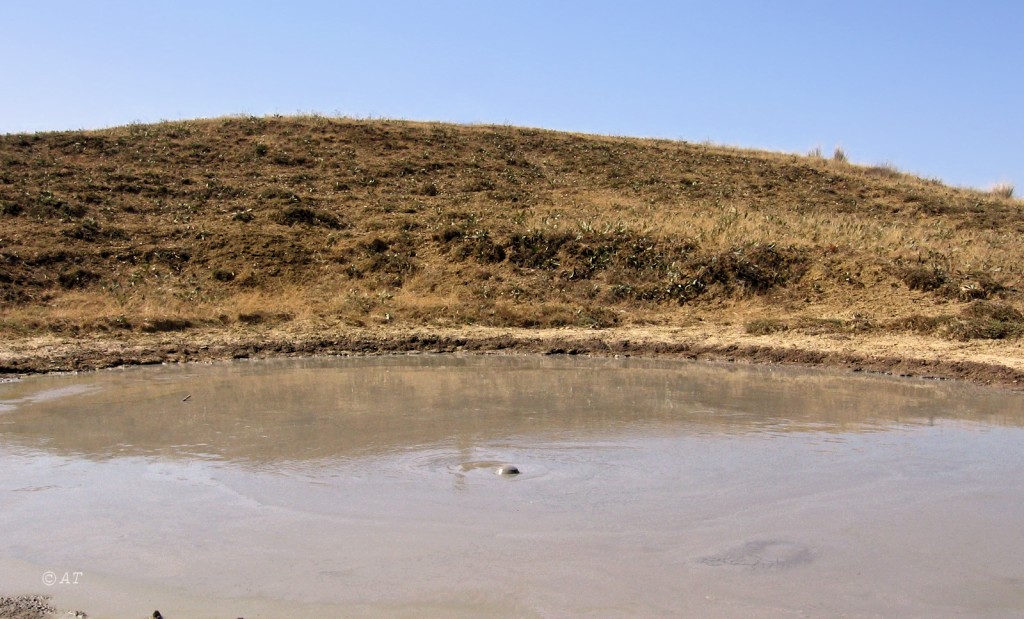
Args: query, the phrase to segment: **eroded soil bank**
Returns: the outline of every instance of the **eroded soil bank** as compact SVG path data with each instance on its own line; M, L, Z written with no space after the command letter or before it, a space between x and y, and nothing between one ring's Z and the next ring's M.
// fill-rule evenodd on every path
M294 325L287 328L204 330L158 334L133 334L119 337L91 336L80 338L49 336L9 340L0 347L0 374L10 375L91 370L126 365L212 361L228 359L318 355L356 355L431 352L509 352L605 356L637 356L820 367L936 379L955 379L1016 389L1024 385L1024 348L1019 341L945 341L911 335L859 336L854 335L806 336L791 333L756 336L745 333L741 327L716 325L673 328L572 329L517 329L476 327L455 329L360 329Z

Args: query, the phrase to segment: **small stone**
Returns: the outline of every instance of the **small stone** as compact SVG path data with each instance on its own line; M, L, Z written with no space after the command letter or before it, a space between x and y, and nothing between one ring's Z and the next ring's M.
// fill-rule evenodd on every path
M495 471L497 475L508 476L516 475L521 474L519 470L516 466L512 465L503 465L499 467Z

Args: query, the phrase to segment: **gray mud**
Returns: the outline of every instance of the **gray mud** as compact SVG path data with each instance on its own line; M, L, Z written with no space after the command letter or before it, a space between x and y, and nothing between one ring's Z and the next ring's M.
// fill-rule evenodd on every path
M679 616L1015 617L1024 612L1024 528L1019 525L1024 493L1024 395L955 384L667 361L427 356L263 361L109 370L81 376L39 376L0 385L0 579L3 595L46 594L59 609L81 608L98 617L145 617L158 607L165 617L622 617ZM494 474L513 464L518 475Z

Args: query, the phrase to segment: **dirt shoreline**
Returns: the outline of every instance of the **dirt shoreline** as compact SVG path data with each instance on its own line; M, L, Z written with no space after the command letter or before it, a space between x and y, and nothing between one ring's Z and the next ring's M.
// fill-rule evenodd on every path
M0 596L0 619L43 619L56 616L57 610L50 603L50 597L39 595L24 595L15 597ZM76 617L86 616L78 611L67 614Z
M693 328L565 329L537 330L475 327L458 329L363 329L311 327L282 329L193 331L170 334L133 334L128 337L40 337L9 340L0 350L0 376L95 370L109 367L165 363L206 362L233 359L307 356L430 353L505 353L656 357L708 361L803 366L935 379L953 379L1013 389L1024 389L1024 355L1019 342L955 342L903 336L879 338L864 337L752 336L735 327L702 325Z

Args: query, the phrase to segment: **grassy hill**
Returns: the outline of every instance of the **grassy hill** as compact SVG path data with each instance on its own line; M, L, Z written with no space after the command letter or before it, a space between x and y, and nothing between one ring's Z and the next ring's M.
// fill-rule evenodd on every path
M604 137L507 127L299 117L241 117L121 127L109 130L0 136L0 335L9 342L32 337L101 338L126 341L145 333L206 334L266 329L342 333L348 330L507 328L641 329L725 325L752 337L876 337L907 334L943 341L1016 340L1024 330L1022 283L1024 272L1024 208L1008 196L950 187L884 167L863 167L835 160L668 141Z

